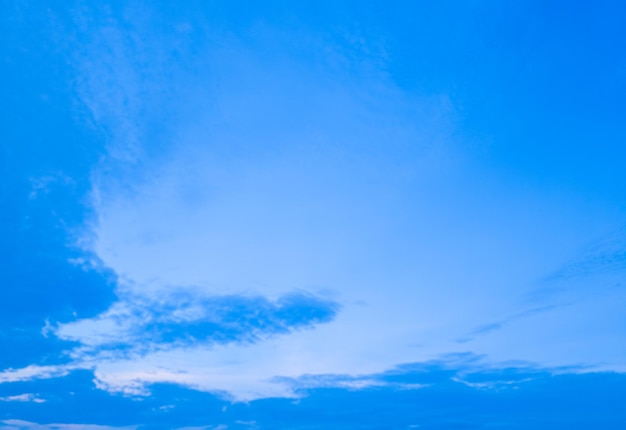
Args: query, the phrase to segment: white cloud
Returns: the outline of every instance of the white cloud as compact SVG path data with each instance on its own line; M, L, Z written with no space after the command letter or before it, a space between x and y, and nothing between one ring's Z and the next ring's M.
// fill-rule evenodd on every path
M9 402L23 402L44 403L45 400L32 393L25 393L24 394L2 397L0 397L0 401Z
M124 337L142 315L134 315L135 301L155 301L176 286L192 296L251 293L273 298L295 289L328 295L344 306L332 323L250 344L180 346L158 350L134 358L75 350L75 360L93 365L101 388L139 394L151 382L172 382L208 391L226 392L238 399L295 395L292 387L279 378L326 374L363 376L379 373L403 363L426 360L463 349L485 354L495 361L523 359L556 366L574 361L615 366L625 361L626 351L609 345L626 344L615 329L604 338L597 336L610 320L621 321L625 311L587 300L589 293L574 297L575 307L560 307L513 321L500 330L483 334L460 345L457 340L487 322L505 320L537 306L523 299L539 286L537 280L566 261L573 251L616 220L614 216L566 197L527 189L486 170L455 142L454 114L445 95L418 97L404 93L383 73L352 73L321 62L311 65L282 50L283 39L265 28L268 46L251 50L231 36L222 39L219 49L207 42L203 55L191 58L202 73L166 69L160 53L152 73L151 54L115 28L106 28L94 49L110 53L102 58L92 55L83 68L85 102L104 125L113 130L110 157L93 173L93 203L98 218L84 243L121 277L119 302L100 317L59 326L57 334L93 346ZM172 94L166 133L154 133L162 130L164 97L154 90L162 87L180 90ZM591 327L573 342L575 326ZM555 297L542 304L560 304L563 298ZM119 157L126 147L133 157ZM617 291L614 297L619 304L624 292Z
M207 426L189 426L177 428L176 430L226 430L228 427L225 425L209 425Z
M110 426L87 424L40 424L33 422L15 419L13 419L0 421L0 429L5 430L134 430L138 428L138 426L115 427Z
M58 365L46 366L30 365L24 368L18 369L8 369L0 372L0 383L23 381L35 379L47 379L59 377L67 375L72 370L76 369L78 366L74 364L70 365Z

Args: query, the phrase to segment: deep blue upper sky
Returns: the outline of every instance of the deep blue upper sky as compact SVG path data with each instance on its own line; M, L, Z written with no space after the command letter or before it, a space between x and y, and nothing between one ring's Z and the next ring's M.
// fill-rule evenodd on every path
M0 5L0 133L0 429L462 429L626 429L626 221L626 107L626 6L616 2L515 1L309 2L70 2L46 5L7 0Z

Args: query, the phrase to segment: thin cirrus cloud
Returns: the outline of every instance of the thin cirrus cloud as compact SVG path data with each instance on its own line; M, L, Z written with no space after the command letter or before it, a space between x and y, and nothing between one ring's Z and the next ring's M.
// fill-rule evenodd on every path
M388 55L378 44L358 35L275 28L260 22L238 32L216 31L189 17L170 23L171 34L158 29L159 15L130 9L123 19L108 11L100 21L79 12L73 17L86 40L69 58L76 75L76 96L90 113L81 119L108 137L105 154L91 170L89 200L93 214L77 244L95 257L72 259L71 264L86 271L105 266L116 274L117 301L99 315L49 321L45 334L72 343L63 365L33 366L0 373L6 382L59 377L74 371L93 370L98 388L134 395L146 394L159 383L172 383L245 401L270 397L299 397L299 388L395 386L380 376L404 363L423 362L452 353L471 351L490 364L520 359L550 368L622 370L625 355L622 331L624 290L603 284L598 295L598 277L545 277L576 258L577 250L620 220L619 216L567 193L527 185L482 164L463 127L462 114L447 92L421 93L401 86L387 69Z
M112 391L143 393L146 384L173 382L204 390L228 393L238 400L294 395L293 387L283 381L306 375L371 375L401 364L431 359L450 352L469 351L484 354L486 361L526 360L548 366L575 364L618 368L625 351L600 347L620 335L617 329L605 331L619 314L620 292L588 301L584 295L554 307L549 299L540 304L524 301L545 275L612 219L568 197L525 189L477 168L461 142L454 108L445 93L419 97L403 90L385 73L382 53L363 55L363 46L314 34L279 32L260 24L241 36L206 32L194 52L179 51L178 39L196 30L193 21L177 27L177 37L159 34L161 44L147 44L141 35L154 31L149 19L137 19L133 38L113 19L93 34L88 57L78 54L79 92L97 124L109 131L108 155L93 172L91 197L96 216L82 243L119 276L118 302L100 316L57 325L55 336L82 344L70 353L78 366L93 368L100 387ZM296 40L312 52L324 45L327 54L306 59L292 55ZM564 321L587 326L584 339L562 326ZM613 310L607 318L581 319L580 315L596 315L608 306ZM168 56L184 55L183 65L169 66ZM591 217L595 224L580 233ZM603 339L594 336L597 330L608 334ZM170 293L175 284L181 300Z
M25 393L23 394L15 395L3 397L0 397L0 401L7 402L27 402L42 403L46 400L39 398L36 394L30 393Z
M134 430L138 428L138 426L132 426L116 427L103 425L85 424L64 424L60 423L48 424L40 424L28 421L13 419L1 421L3 430Z
M65 324L54 333L63 339L82 341L86 350L98 351L113 350L118 353L124 351L135 354L157 349L168 349L174 345L179 347L202 343L214 344L237 343L251 343L266 337L309 327L331 321L335 316L339 307L336 303L303 293L292 293L280 297L274 302L262 297L230 296L217 296L203 297L187 294L158 297L158 302L146 302L145 297L125 298L106 312L91 320L89 325L82 321Z
M479 357L461 354L443 357L439 360L406 365L362 381L353 378L312 375L301 378L299 385L307 390L308 395L295 399L268 399L246 403L232 403L208 393L172 384L154 384L151 395L140 399L111 395L99 390L94 390L91 382L92 374L82 371L57 380L47 386L36 381L26 383L44 390L40 395L48 400L44 403L28 405L21 411L39 417L38 421L44 423L74 422L106 424L110 427L171 428L243 429L253 427L310 428L398 427L452 428L478 426L487 418L517 429L526 428L529 422L537 424L537 428L546 429L565 424L575 429L593 425L604 427L624 423L624 415L619 408L625 375L616 373L571 375L572 369L539 369L522 366L508 366L495 369L480 363ZM31 421L6 420L3 424L22 425L24 429L38 426ZM59 386L77 392L81 396L59 396ZM103 421L101 409L117 411L115 417ZM98 404L99 408L79 408L86 400ZM329 402L340 409L328 409ZM398 407L407 411L398 415ZM355 410L368 412L354 415ZM46 429L56 424L41 425ZM307 412L304 419L298 414ZM68 410L73 419L68 421Z

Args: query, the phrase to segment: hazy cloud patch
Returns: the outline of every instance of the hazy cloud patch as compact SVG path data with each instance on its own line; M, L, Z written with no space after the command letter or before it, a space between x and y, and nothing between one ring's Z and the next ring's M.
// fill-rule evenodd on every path
M317 324L330 322L335 316L340 307L338 303L303 292L296 292L283 295L274 300L259 296L234 295L224 296L199 296L191 292L171 293L157 299L146 297L126 297L103 314L95 318L61 325L54 331L62 339L79 342L84 346L78 348L74 353L86 354L109 350L118 353L141 354L158 350L199 344L208 345L236 342L241 343L251 343L273 335L285 334L295 330L310 328Z

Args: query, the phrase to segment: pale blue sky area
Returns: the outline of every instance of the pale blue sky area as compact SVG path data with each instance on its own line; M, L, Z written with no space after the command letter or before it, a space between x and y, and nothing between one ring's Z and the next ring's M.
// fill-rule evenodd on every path
M626 88L626 8L617 2L514 1L292 2L74 2L45 5L9 0L0 7L1 100L0 189L0 429L439 429L477 428L536 429L623 429L626 413L619 400L626 396L626 168L625 92Z

